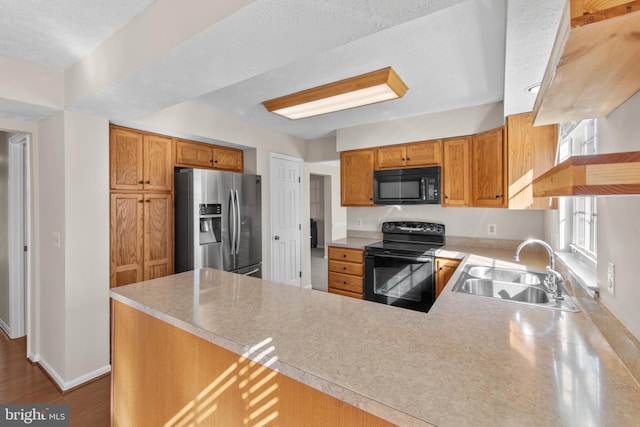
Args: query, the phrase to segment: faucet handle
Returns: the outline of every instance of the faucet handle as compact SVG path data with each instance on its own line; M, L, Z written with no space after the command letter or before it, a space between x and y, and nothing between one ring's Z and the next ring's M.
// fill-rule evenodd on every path
M563 299L562 291L560 285L564 280L561 274L554 270L549 266L546 267L547 276L544 281L548 288L551 293L553 293L556 299L559 300Z

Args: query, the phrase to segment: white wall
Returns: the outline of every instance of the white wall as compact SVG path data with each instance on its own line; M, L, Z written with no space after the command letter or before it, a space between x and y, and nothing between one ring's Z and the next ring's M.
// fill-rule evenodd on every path
M403 143L415 141L426 140L473 134L502 126L504 122L502 102L494 103L444 112L417 116L409 118L341 129L337 130L337 150L341 151Z
M39 162L38 180L35 184L38 188L38 204L40 208L38 236L39 245L35 248L39 262L35 296L39 301L38 337L36 358L60 384L66 376L66 324L65 253L66 242L65 235L65 152L64 113L60 112L39 124L39 138L35 148ZM53 247L52 235L55 231L61 234L60 247Z
M403 220L424 221L445 224L446 236L523 240L529 238L542 238L544 233L544 217L540 211L516 211L504 209L476 208L444 208L438 205L424 205L420 206L396 205L396 206L349 208L347 226L349 230L375 231L380 232L382 222L387 221ZM497 228L496 235L488 235L487 230L489 224L495 224ZM362 227L358 227L357 222L358 218L362 220Z
M108 120L77 113L65 112L64 174L65 200L65 292L66 359L65 381L73 385L88 376L92 377L109 371L109 185L109 125Z
M598 284L602 301L636 337L640 339L640 288L638 278L638 255L640 251L640 222L638 218L640 211L640 194L631 196L598 197L598 242L597 255L598 261L597 272ZM640 151L640 91L605 118L597 120L598 140L598 153L605 153L631 151ZM607 266L609 262L615 263L615 296L611 296L607 291Z

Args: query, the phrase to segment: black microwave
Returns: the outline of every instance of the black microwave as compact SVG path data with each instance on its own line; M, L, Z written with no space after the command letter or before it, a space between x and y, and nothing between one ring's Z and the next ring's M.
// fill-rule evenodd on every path
M441 166L433 166L431 167L398 169L388 170L380 170L374 171L374 203L381 205L412 204L440 204L440 188Z

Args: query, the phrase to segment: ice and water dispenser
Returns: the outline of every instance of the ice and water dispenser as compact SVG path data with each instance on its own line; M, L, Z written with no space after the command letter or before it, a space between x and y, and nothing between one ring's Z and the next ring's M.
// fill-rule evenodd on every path
M221 242L221 204L200 204L199 211L200 215L199 220L200 229L199 240L200 245L202 245Z

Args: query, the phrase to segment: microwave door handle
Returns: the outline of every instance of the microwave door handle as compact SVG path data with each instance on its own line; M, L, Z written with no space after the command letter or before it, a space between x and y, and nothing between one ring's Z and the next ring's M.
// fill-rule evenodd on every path
M426 187L425 177L422 177L420 180L421 195L421 199L423 200L427 200L427 196Z

